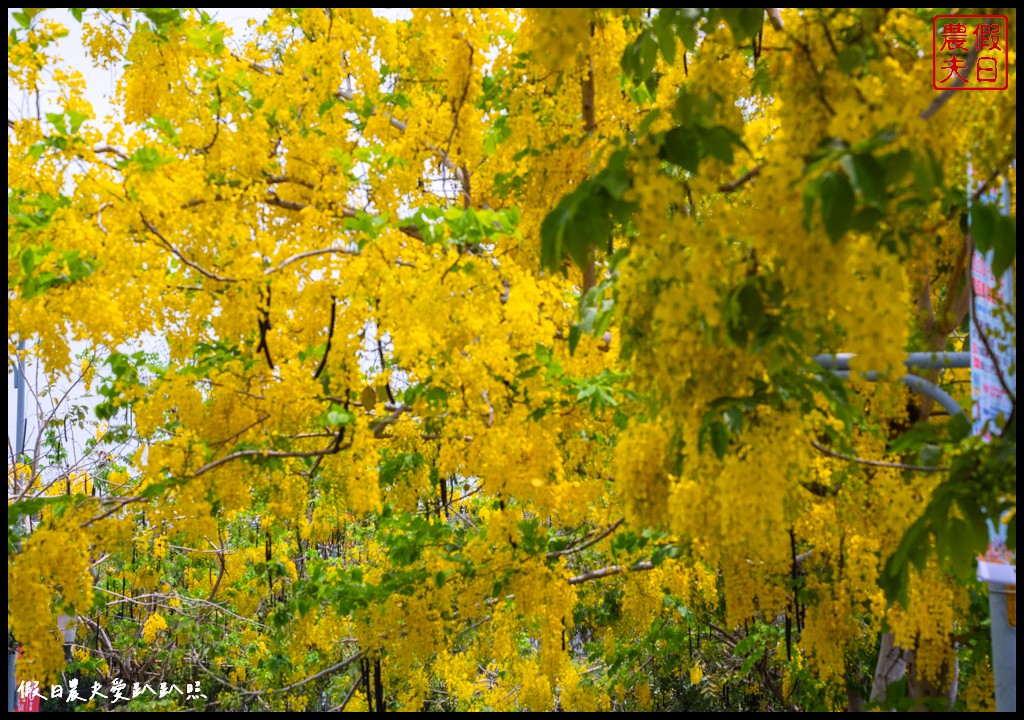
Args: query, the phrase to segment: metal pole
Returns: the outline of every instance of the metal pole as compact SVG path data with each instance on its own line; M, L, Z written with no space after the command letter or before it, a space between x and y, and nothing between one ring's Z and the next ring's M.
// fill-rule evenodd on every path
M955 399L939 387L925 379L913 374L907 374L899 379L906 385L938 402L951 416L967 414ZM860 374L868 381L876 381L881 378L882 374L876 371L868 371ZM834 374L844 379L849 378L851 371L847 370L832 370Z
M16 654L9 651L8 660L8 712L14 712L16 705L16 689L15 666L15 660Z
M907 368L930 369L965 368L970 367L970 352L913 352L908 354L907 359L903 362ZM837 354L821 354L813 356L813 360L826 369L839 370L850 370L849 361L857 355L851 353L841 353Z
M14 383L17 390L17 417L15 450L16 454L16 463L24 452L25 436L25 413L26 393L24 371L24 361L19 357L17 365L14 372ZM23 350L25 346L24 340L18 344L19 350Z
M24 361L19 357L14 372L14 382L17 393L17 416L15 454L14 462L18 463L24 452L25 434L25 418L26 384L24 374ZM17 704L16 693L17 684L15 667L16 663L16 652L11 652L9 647L8 664L8 712L14 712ZM23 350L25 346L24 340L18 343L19 350ZM15 490L17 490L15 481Z

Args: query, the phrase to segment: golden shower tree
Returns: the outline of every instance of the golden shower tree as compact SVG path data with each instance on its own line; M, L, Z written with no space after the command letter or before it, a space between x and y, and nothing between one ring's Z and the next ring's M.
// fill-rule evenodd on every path
M55 437L9 462L9 633L26 651L18 676L52 680L64 665L55 617L66 612L80 624L75 671L136 683L201 681L211 707L284 709L720 707L839 707L870 681L879 633L888 632L912 657L911 679L934 695L953 681L955 623L970 625L969 563L986 542L985 520L1015 506L1015 444L978 445L897 382L907 350L960 350L968 305L967 153L985 189L1000 188L1015 154L1015 36L1006 92L942 93L931 88L931 15L908 10L592 10L421 10L398 22L358 9L276 10L240 37L202 11L72 9L94 64L119 68L112 118L95 117L80 69L63 66L52 45L65 31L45 12L23 11L9 37L9 84L30 95L54 83L57 111L8 118L8 362L23 354L93 389L100 426L91 448L132 437L136 448L72 473ZM974 241L1011 265L1015 223L980 203ZM811 362L816 352L858 352L856 369L880 371L881 382L845 385ZM979 692L988 676L983 651L970 648L961 685ZM194 701L143 699L136 707L182 708ZM93 359L73 369L69 348L85 346Z

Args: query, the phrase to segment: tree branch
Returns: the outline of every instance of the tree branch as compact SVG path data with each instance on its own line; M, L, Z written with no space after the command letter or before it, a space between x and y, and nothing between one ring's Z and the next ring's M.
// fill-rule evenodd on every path
M219 549L217 549L217 556L220 568L215 582L207 599L207 603L212 603L221 582L226 572L226 564L224 554L223 540L221 541L221 545Z
M238 451L208 463L204 465L194 472L191 477L193 479L231 461L246 457L302 458L317 457L332 455L349 448L351 443L343 445L333 446L322 450L304 451L282 451L262 449L250 449Z
M463 172L450 158L446 152L442 150L432 143L428 142L424 145L430 150L437 155L439 161L442 167L452 172L462 188L464 195L468 196L465 190L465 186L467 185L466 178ZM387 113L382 114L388 119L391 126L405 133L408 124ZM338 98L347 102L354 99L354 93L345 89L341 89L336 94ZM377 112L375 107L372 112Z
M976 295L973 291L973 266L970 278L971 292L970 298L971 306L971 322L973 326L977 331L979 337L995 369L998 380L1002 389L1015 406L1016 401L1015 394L1010 388L1006 379L1004 373L997 360L989 339L984 329L978 321L976 307Z
M307 258L327 254L341 254L354 256L359 254L357 250L350 248L326 248L303 252L292 256L286 259L276 266L265 270L263 274L268 275L273 274L296 262L298 262Z
M949 91L965 85L958 74L957 78L951 83L949 87L942 90L940 95L933 100L925 110L920 113L919 118L926 121L933 117L950 98L957 93ZM972 49L965 57L966 64L965 73L970 73L977 59L979 53L977 49Z
M365 651L361 651L336 664L300 681L278 688L274 688L263 691L248 691L243 694L249 696L258 695L264 692L269 693L277 693L286 692L310 683L319 678L342 669L346 667L355 661L360 659L365 655Z
M324 370L328 356L330 352L334 331L336 319L336 313L337 301L336 297L332 296L332 302L327 341L324 353L318 366L314 374L314 379L318 379Z
M362 670L353 683L342 702L337 706L330 709L329 712L342 712L345 708L363 681L364 678Z
M766 164L763 163L756 166L746 173L733 181L719 185L718 190L723 193L730 193L736 190L759 175Z
M129 504L149 499L148 497L142 496L131 496L120 498L100 498L101 503L107 501L115 503L111 508L97 516L85 521L78 526L81 528L85 528L113 514Z
M291 211L300 212L310 206L300 202L282 199L273 192L268 189L268 193L263 202L267 204ZM416 225L409 225L396 226L397 230L408 236L421 241L423 240L422 234ZM372 215L346 205L341 207L341 216L348 218L353 218L357 217L362 213L365 215Z
M550 559L573 554L580 552L585 549L592 546L607 537L617 529L623 523L625 518L621 518L610 526L579 545L557 551L552 551L547 553L546 557Z
M379 439L383 437L387 426L396 422L402 414L412 409L410 406L404 404L397 407L390 415L376 423L373 430L375 438Z
M835 458L869 466L924 472L946 472L950 468L943 466L929 466L911 465L900 463L872 460L843 454L832 450L811 439L810 443L814 448L827 455Z
M625 572L634 572L650 570L654 569L654 564L649 561L641 561L631 567L616 565L606 567L587 572L568 579L568 584L573 585L589 581L611 576Z
M94 147L93 152L99 154L112 154L123 160L128 160L129 158L126 152L114 147L107 145ZM105 165L107 163L100 163Z
M221 276L213 272L186 258L182 252L157 230L155 226L151 223L145 217L140 215L143 222L148 231L157 237L165 247L169 250L183 263L208 278L219 282L232 283L237 282L237 279Z

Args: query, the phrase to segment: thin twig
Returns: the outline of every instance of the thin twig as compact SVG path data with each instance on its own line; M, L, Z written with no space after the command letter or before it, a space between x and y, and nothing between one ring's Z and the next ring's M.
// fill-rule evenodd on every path
M620 518L618 521L580 545L575 546L556 551L547 552L546 558L551 559L577 553L601 541L612 533L624 522L625 518Z
M292 256L286 259L276 266L263 271L265 275L270 275L277 272L294 263L310 257L328 254L359 255L358 250L353 248L325 248L303 252Z
M249 430L255 427L270 418L270 415L265 415L243 428L237 432L219 441L211 442L210 446L214 447L222 445L242 435Z
M733 181L719 185L718 191L724 193L731 193L759 175L765 164L763 163L756 166L746 173Z
M398 407L388 416L377 422L374 426L373 430L375 438L379 439L384 437L384 432L388 425L395 423L400 417L404 413L412 409L410 406L402 404Z
M424 145L437 155L442 167L452 172L462 187L463 194L466 195L466 179L461 168L458 167L450 158L446 152L442 150L432 143L428 142ZM382 115L387 118L390 124L401 132L405 132L407 128L407 123L387 113ZM338 98L348 102L354 98L354 93L346 89L341 89L336 94ZM371 112L377 113L376 107Z
M869 466L889 468L922 472L945 472L950 469L945 466L928 466L912 465L900 463L874 460L843 454L830 449L811 439L810 442L813 447L823 453L832 457Z
M281 198L270 190L263 200L264 203L284 209L299 212L306 209L309 205L297 201L287 200ZM396 226L397 230L408 236L418 240L423 240L423 236L418 227L411 225ZM341 207L341 216L348 218L355 218L361 216L372 216L371 214L351 207L346 205ZM349 250L347 254L358 254L350 251ZM334 250L334 252L344 252L339 250Z
M116 503L108 510L80 524L79 528L85 528L113 514L129 504L146 500L150 498L143 496L131 496L127 497L114 499L107 498L106 501L112 501Z
M1002 369L997 361L997 357L992 348L987 334L978 321L976 307L976 295L973 291L973 271L970 279L972 284L971 301L971 315L972 323L977 332L988 355L996 371L997 377L1003 391L1015 406L1016 401L1015 394L1010 388L1005 377Z
M656 566L651 561L642 561L632 566L614 565L598 569L569 578L567 582L572 585L611 576L625 572L633 572L651 570Z
M107 145L94 148L93 151L98 154L112 154L124 160L130 159L126 152L114 147Z
M207 603L212 603L226 572L226 563L224 553L223 539L221 542L217 555L220 567L217 578L207 598Z
M314 374L314 379L318 379L322 373L326 365L327 359L330 352L335 326L336 319L337 301L336 297L332 296L332 301L327 340L324 353Z
M328 712L339 712L343 711L359 687L363 680L362 670L355 680L342 702L337 706L329 709Z
M263 623L237 614L218 603L200 598L194 598L186 595L162 593L150 593L138 595L132 598L95 584L93 589L108 594L120 599L106 603L108 607L124 603L139 605L147 605L144 599L175 599L181 601L209 607L217 611L261 628L265 627ZM353 637L352 642L356 641Z
M238 451L208 463L204 465L194 472L191 477L195 478L231 461L246 457L304 458L317 457L335 454L339 451L350 448L351 442L343 446L331 447L322 450L302 451L281 451L262 449L251 449Z
M353 662L361 658L365 655L365 651L361 651L336 664L300 681L295 682L280 688L274 688L264 691L268 693L274 692L275 693L285 692L307 684L319 678L344 668ZM249 696L261 694L261 691L249 691L242 693Z
M230 283L237 282L236 279L221 276L201 266L185 257L183 253L158 231L156 227L145 218L145 216L141 216L143 223L147 229L161 241L165 247L187 266L192 268L204 276L210 279L221 282Z

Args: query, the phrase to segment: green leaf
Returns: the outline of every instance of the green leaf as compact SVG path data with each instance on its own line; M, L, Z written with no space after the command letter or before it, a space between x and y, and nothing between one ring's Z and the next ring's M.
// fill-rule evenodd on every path
M168 158L163 156L156 148L144 147L138 149L131 155L129 159L118 162L118 167L123 168L131 164L138 165L142 171L147 173L153 172L162 165L174 162L174 158Z
M608 215L608 204L605 194L591 192L582 198L573 219L575 221L567 228L563 238L563 245L570 256L580 268L588 263L588 252L591 247L605 245L611 230L611 221Z
M935 188L941 185L941 169L931 153L927 153L923 156L917 156L911 166L914 177L914 181L920 195L925 199L930 199Z
M564 241L566 230L573 218L574 212L579 201L578 190L562 198L553 210L546 216L541 225L542 253L542 265L548 269L555 270L559 268L566 253Z
M640 43L638 59L638 79L642 81L648 79L653 72L657 61L658 51L658 45L652 34L648 33L644 33L640 39Z
M855 200L853 190L845 173L837 171L830 171L822 176L819 182L822 217L825 229L833 244L838 243L851 225Z
M637 135L643 135L647 133L647 130L654 121L657 120L658 116L662 115L662 109L656 108L645 115L643 120L640 121L640 125L637 128Z
M855 187L867 201L879 207L884 206L886 197L885 170L877 160L868 153L852 155L853 181Z
M21 268L24 275L27 276L31 275L35 265L34 249L30 247L26 247L22 252L19 258Z
M950 441L954 443L958 443L968 436L972 430L971 424L966 414L958 414L951 417L947 427L950 437Z
M70 121L70 128L71 134L77 133L80 127L85 120L89 118L89 115L71 109L66 112Z
M140 8L139 12L148 18L153 24L158 33L163 33L168 26L180 24L183 20L182 11L178 9L168 8Z
M895 185L902 181L911 168L913 162L913 158L909 150L902 149L880 157L879 160L885 170L886 182L889 185Z
M863 60L863 51L861 47L855 45L844 48L838 55L837 62L839 68L843 73L852 74L854 70L862 66Z
M923 466L930 467L937 467L942 460L942 449L933 445L926 445L919 450L918 455L918 463Z
M716 158L726 163L732 164L734 158L732 145L747 149L739 136L727 127L719 125L709 128L703 129L700 136L705 155Z
M992 247L995 239L997 223L999 218L998 211L990 205L976 204L971 207L970 214L970 232L975 248L983 254L988 252Z
M355 415L348 411L336 406L326 413L325 419L328 425L333 426L340 426L352 423L355 419Z
M664 159L692 173L696 173L699 165L700 155L700 146L698 137L694 129L683 127L676 127L666 133L662 146L661 154Z
M691 52L695 49L698 37L697 30L697 26L703 16L703 8L680 8L681 21L676 24L676 31L685 49Z
M764 98L768 98L772 95L771 76L769 70L768 63L760 62L755 66L751 83L751 88Z
M763 301L760 293L754 285L747 283L741 286L737 294L737 298L739 306L748 327L755 328L759 325L764 316Z
M810 232L813 225L813 213L815 204L820 194L820 181L816 179L807 182L804 188L802 195L804 214L804 219L803 223L805 231Z
M46 113L46 118L54 127L60 135L67 135L68 133L65 122L65 115L62 113Z
M851 221L850 229L861 232L871 232L884 217L884 213L877 208L868 206L859 209L854 215Z
M627 155L625 150L621 149L612 154L607 165L595 178L596 183L607 191L614 200L621 200L624 194L629 188L631 184L631 179L626 168L626 161Z
M993 250L992 267L993 273L997 278L1002 276L1005 271L1012 266L1015 257L1016 237L1015 218L1001 215L997 218L993 242Z
M763 23L764 9L760 8L723 8L720 12L732 31L736 44L741 44L746 40L755 36L760 32Z
M661 13L655 18L652 29L655 35L662 54L668 64L672 65L675 61L675 50L676 36L670 24L666 20L668 13L664 13L664 17Z
M579 323L575 323L569 328L568 339L568 343L570 354L574 354L576 348L583 334L583 330Z
M169 139L174 145L178 145L178 131L167 118L157 115L153 115L147 123L147 127L153 128Z
M712 448L718 458L723 459L727 453L729 442L729 431L725 424L719 421L713 421L709 427L710 439Z
M732 433L739 434L742 430L744 414L742 408L736 404L724 410L724 414L728 428Z

